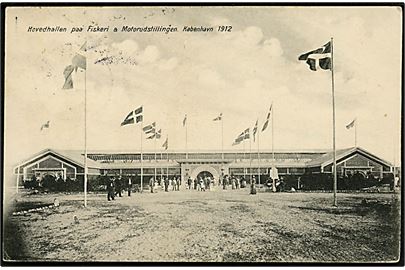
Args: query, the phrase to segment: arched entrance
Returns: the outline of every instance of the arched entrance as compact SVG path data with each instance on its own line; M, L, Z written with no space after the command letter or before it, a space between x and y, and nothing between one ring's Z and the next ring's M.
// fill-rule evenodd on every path
M208 177L213 178L213 177L212 173L211 173L207 171L202 171L197 175L197 179Z
M192 171L190 175L193 180L199 176L203 176L204 175L212 177L210 178L214 177L216 179L220 178L219 177L219 172L213 167L209 165L202 165L192 170Z

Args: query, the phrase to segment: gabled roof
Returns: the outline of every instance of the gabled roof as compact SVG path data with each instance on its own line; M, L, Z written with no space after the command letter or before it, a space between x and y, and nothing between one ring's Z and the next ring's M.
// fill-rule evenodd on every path
M79 166L84 167L84 156L80 150L61 150L45 149L35 154L28 159L18 164L15 168L20 167L42 156L45 156L49 154L53 154L59 157L60 158ZM90 168L100 168L100 163L97 162L91 159L87 158L87 167Z
M366 156L371 159L378 163L391 167L393 165L388 162L363 149L358 147L353 147L349 148L336 150L336 159L337 161L356 152ZM323 167L333 163L333 151L332 151L322 155L322 156L311 161L306 163L307 167L321 166Z

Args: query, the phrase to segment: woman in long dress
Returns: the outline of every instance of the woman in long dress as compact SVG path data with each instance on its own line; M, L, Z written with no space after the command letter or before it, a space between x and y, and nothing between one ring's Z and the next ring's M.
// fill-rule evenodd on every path
M200 185L201 191L205 191L205 186L204 179L201 178L200 181Z

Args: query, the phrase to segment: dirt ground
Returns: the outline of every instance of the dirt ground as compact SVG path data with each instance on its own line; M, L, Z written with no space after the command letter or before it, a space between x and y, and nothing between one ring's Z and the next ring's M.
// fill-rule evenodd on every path
M111 201L106 201L106 194L88 194L88 208L83 208L83 194L44 194L30 195L26 192L21 192L12 200L14 209L20 210L31 204L35 207L52 202L57 197L61 203L60 207L14 216L10 212L4 215L4 237L5 259L37 261L119 261L234 262L368 262L397 261L399 252L399 196L392 194L348 193L338 194L339 207L332 207L333 197L332 193L260 193L251 196L248 189L234 190L217 190L204 192L189 190L166 192L134 194Z

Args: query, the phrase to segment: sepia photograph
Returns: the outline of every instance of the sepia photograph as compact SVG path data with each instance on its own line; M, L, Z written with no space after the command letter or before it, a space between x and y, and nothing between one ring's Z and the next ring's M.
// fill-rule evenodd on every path
M306 264L403 265L402 234L403 230L401 146L403 83L403 3L347 5L287 4L130 4L2 4L3 88L2 265L34 264L192 264L237 265Z

